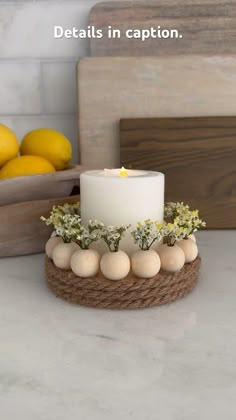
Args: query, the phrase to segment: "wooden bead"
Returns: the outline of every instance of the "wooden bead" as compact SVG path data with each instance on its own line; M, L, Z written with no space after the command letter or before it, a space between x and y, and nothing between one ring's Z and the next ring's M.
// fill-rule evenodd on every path
M127 276L130 270L130 260L127 254L121 250L117 252L108 252L103 255L101 259L100 266L102 272L105 277L109 279L114 281L123 279Z
M79 277L86 278L95 276L98 272L99 271L100 257L99 253L95 250L94 249L84 250L80 249L73 254L71 260L71 268L74 273L75 274Z
M174 246L168 246L164 244L157 249L161 262L161 268L166 271L172 272L176 272L182 269L185 263L185 255L182 249L175 244Z
M52 254L52 258L54 263L57 267L65 270L69 270L71 268L70 265L71 258L73 254L77 249L78 251L78 246L76 243L72 242L70 243L60 243L57 245L55 247Z
M160 258L156 251L152 249L144 251L145 250L140 250L134 253L131 258L131 264L132 270L135 275L136 276L140 278L149 278L153 277L158 274L160 270L161 264Z
M178 246L182 249L185 255L185 262L188 263L192 262L193 261L197 258L198 254L198 249L197 245L192 239L188 238L189 239L184 239L178 242L177 245Z
M47 242L45 248L46 255L51 259L52 259L52 254L55 247L56 246L61 243L63 243L63 241L61 237L53 236Z

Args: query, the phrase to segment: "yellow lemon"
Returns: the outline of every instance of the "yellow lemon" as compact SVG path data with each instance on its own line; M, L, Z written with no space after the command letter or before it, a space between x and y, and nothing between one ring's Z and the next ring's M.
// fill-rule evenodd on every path
M20 151L22 155L34 155L43 157L49 161L57 170L63 170L67 168L70 161L72 157L72 149L71 144L65 136L59 132L53 129L41 128L42 129L37 129L30 132L24 137L21 144Z
M45 159L41 157L35 156L21 156L11 160L2 167L0 171L0 179L3 179L15 177L29 175L41 174L55 172L55 169L50 162Z
M16 157L18 153L19 149L19 147L17 139L15 135L9 128L2 124L0 124L0 167L4 165L7 161Z

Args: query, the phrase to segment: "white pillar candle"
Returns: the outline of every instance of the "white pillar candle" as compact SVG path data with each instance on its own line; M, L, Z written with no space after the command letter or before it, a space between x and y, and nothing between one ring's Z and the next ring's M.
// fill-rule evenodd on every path
M133 170L126 170L124 168L111 170L96 170L84 172L80 177L81 199L81 209L82 223L87 224L89 220L98 220L107 225L111 225L115 226L131 224L131 230L135 227L137 222L149 219L162 222L164 211L164 174L157 172ZM122 239L120 248L130 254L137 249L137 245L134 245L130 232L126 232L126 238ZM107 248L99 244L97 247L101 253L107 251Z

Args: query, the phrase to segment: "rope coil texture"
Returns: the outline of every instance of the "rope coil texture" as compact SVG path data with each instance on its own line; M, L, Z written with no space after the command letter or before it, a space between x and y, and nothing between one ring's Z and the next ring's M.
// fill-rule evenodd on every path
M107 279L100 273L95 277L87 279L78 278L72 271L64 271L56 267L50 259L46 256L45 265L46 280L48 287L52 290L55 295L73 303L91 307L113 309L135 309L160 305L172 302L187 295L196 285L201 264L200 256L193 262L184 266L182 270L176 273L170 273L162 270L154 277L150 279L138 279L131 273L125 279L118 281L112 281Z

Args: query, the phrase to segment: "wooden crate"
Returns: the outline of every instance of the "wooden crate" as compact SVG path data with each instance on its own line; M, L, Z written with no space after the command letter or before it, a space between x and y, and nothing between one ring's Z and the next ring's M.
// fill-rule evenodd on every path
M79 201L79 195L60 198L56 198L23 202L9 205L0 206L0 257L5 257L21 255L25 255L44 252L46 242L50 235L52 230L43 223L40 219L41 216L48 216L53 206L68 203L72 204Z
M0 180L0 206L28 201L40 200L57 198L69 196L74 186L79 184L80 174L86 170L86 168L78 165L74 165L66 170L52 173L36 175L30 175Z

